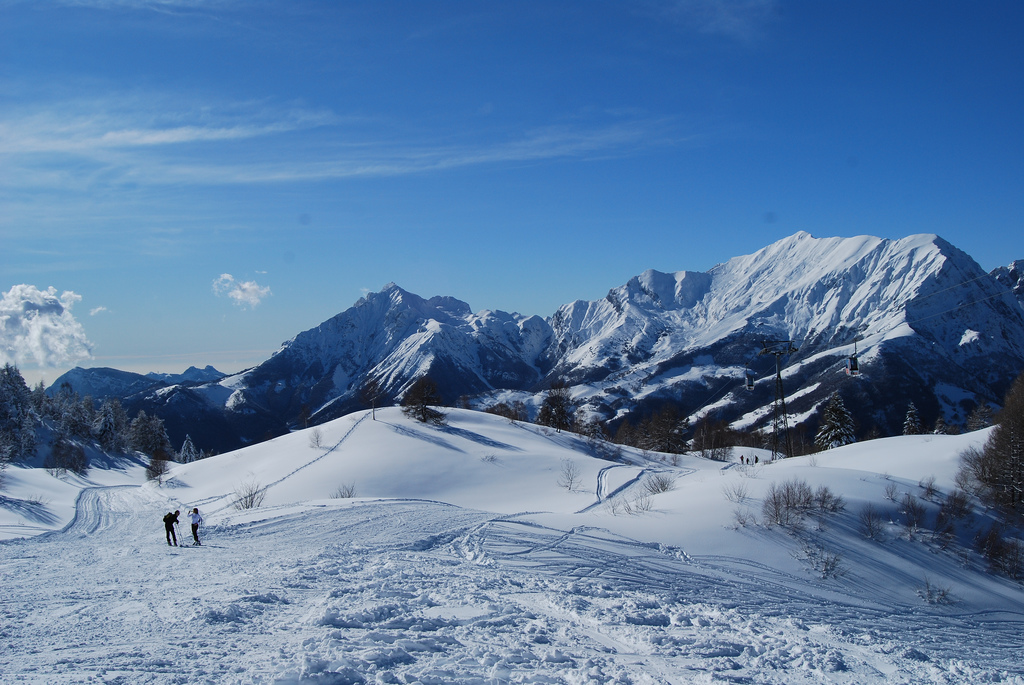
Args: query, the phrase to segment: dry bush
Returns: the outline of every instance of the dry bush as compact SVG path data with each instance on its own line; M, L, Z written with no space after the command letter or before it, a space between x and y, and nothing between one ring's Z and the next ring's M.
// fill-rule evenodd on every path
M969 495L965 492L961 490L954 490L948 493L941 507L944 517L951 521L955 521L965 518L970 514L972 509Z
M937 490L935 486L935 476L929 476L919 481L919 485L924 491L923 498L931 500L937 496Z
M652 474L644 481L644 487L647 492L652 495L659 494L673 490L675 485L675 478L668 474Z
M266 496L266 491L256 479L251 479L240 484L234 491L236 497L234 507L239 510L247 510L257 508L261 506Z
M912 536L924 522L925 508L923 504L915 497L911 493L906 493L900 502L901 513L904 515L904 526L908 534Z
M780 484L772 483L769 487L762 505L762 514L766 525L776 524L784 526L793 525L801 519L803 513L811 508L814 498L813 492L807 482L797 479L793 479Z
M874 539L881 533L884 527L884 519L880 513L871 504L867 504L861 511L859 518L861 527L861 531L867 538Z
M723 488L723 493L729 502L740 504L748 498L748 490L745 484L741 482L739 482L732 484L726 484Z
M751 511L743 507L736 507L733 512L733 517L736 528L745 527L748 525L756 525L756 518Z
M918 591L918 595L925 601L930 604L949 604L954 601L949 587L940 587L932 584L926 575L924 578L924 586Z
M354 483L346 483L339 486L332 495L332 498L341 499L352 498L356 496L356 488Z
M814 505L821 513L836 513L845 509L845 501L842 496L834 493L826 486L822 485L815 491L814 498Z

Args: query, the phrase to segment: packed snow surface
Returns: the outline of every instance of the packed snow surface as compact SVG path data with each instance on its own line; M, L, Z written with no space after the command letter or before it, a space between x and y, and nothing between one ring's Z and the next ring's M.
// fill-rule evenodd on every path
M141 467L128 462L92 469L86 478L55 478L40 469L8 468L0 498L0 560L5 585L0 600L0 678L5 683L105 682L110 683L1024 683L1024 594L1020 585L989 572L965 539L941 544L925 530L907 530L891 495L913 494L933 518L941 495L951 489L960 451L983 442L988 433L894 438L853 445L808 457L748 466L738 460L767 455L757 450L734 451L730 462L625 452L617 463L593 458L591 445L575 436L468 411L450 410L448 426L425 426L391 409L347 416L332 423L196 463L175 466L165 484L145 483ZM803 517L797 526L764 526L760 505L769 486L796 478L843 495L845 510ZM180 535L188 539L186 512L195 506L205 516L201 546L167 546L161 518L169 510L182 510ZM857 516L868 503L882 513L883 523L874 540L862 535ZM261 487L266 496L259 508L239 510L234 503L247 486ZM976 506L975 520L991 515ZM659 477L667 490L649 487Z

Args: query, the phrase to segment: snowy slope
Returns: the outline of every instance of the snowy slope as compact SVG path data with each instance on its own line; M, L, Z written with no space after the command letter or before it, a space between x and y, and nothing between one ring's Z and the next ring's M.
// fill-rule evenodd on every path
M51 499L30 507L35 527L56 530L36 538L0 542L0 563L9 582L0 609L0 673L13 682L48 683L94 680L137 683L580 682L921 683L1020 682L1024 593L1020 585L990 574L963 539L943 547L925 528L908 533L886 488L915 495L933 519L938 498L951 487L959 453L988 435L901 437L854 445L817 455L750 467L686 457L677 465L627 452L625 464L588 457L585 440L474 412L452 410L447 427L424 426L388 409L357 414L202 462L177 466L165 485L142 484L136 467L91 471L88 481L60 481L40 470L9 468L0 515L4 537L29 532L15 527L33 491ZM796 477L844 495L846 510L805 519L800 527L764 526L759 504L770 486ZM195 506L205 514L204 547L167 547L159 519L165 510ZM264 505L244 512L232 507L236 489L248 482L266 487ZM871 541L860 532L857 515L869 502L885 515L883 530ZM670 490L653 495L643 486L655 474L672 479ZM558 485L569 459L579 480L572 491ZM928 603L927 587L949 591L949 602ZM973 522L958 524L961 537L989 516L976 508ZM928 500L920 483L932 475L939 493ZM332 499L342 485L354 485L356 498ZM835 574L821 572L828 555L839 557Z

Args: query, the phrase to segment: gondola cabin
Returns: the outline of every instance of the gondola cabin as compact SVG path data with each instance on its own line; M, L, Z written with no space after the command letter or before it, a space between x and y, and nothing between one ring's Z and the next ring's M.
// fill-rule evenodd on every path
M745 387L747 391L753 391L754 387L754 375L751 371L747 370L745 373Z
M859 364L857 356L853 355L847 359L846 364L846 373L851 376L859 376Z

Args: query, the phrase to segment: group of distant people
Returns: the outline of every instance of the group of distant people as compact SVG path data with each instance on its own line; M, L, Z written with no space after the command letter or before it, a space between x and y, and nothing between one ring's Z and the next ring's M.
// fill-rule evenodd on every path
M757 455L753 456L753 460L749 457L741 454L740 458L741 464L745 464L747 465L760 463Z
M175 529L179 522L178 518L181 511L176 510L172 513L166 514L163 518L165 528L167 543L170 546L178 546L178 542ZM194 541L192 546L201 546L198 534L199 527L203 520L196 507L186 514L191 522L191 530Z

